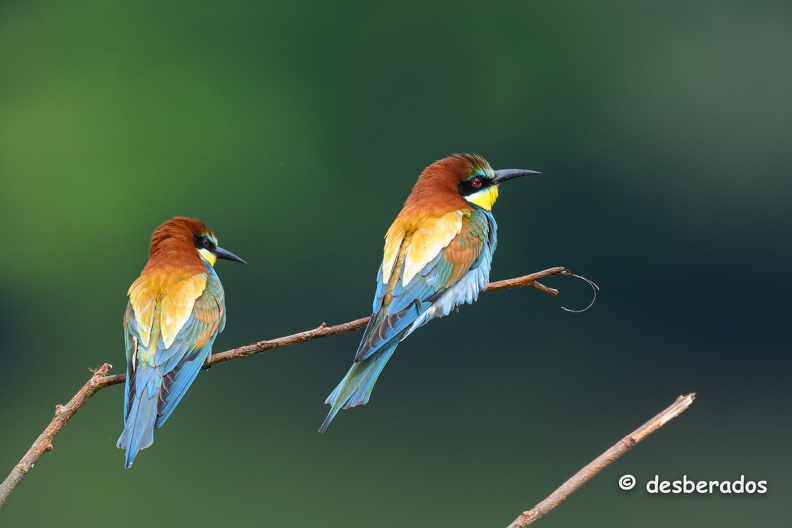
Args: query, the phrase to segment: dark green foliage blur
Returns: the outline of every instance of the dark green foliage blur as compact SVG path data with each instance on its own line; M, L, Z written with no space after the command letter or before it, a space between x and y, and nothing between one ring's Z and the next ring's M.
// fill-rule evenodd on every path
M596 281L603 290L592 310L578 316L560 310L588 305L590 292L584 283L563 277L546 281L562 291L557 300L530 289L483 294L478 303L422 329L403 343L377 383L370 405L340 413L325 436L315 433L327 411L322 402L349 368L360 335L343 335L220 365L201 374L178 409L129 471L114 444L122 428L122 388L101 390L77 415L0 511L0 526L159 526L499 527L542 499L575 471L685 392L699 393L693 408L608 468L540 523L548 527L783 526L792 518L786 501L792 491L790 356L792 149L792 7L786 2L326 2L27 2L0 3L0 460L2 480L50 420L52 415L105 360L123 370L121 322L127 288L145 264L150 233L174 214L198 217L250 266L217 263L227 296L228 322L215 351L368 315L385 232L424 166L455 151L480 153L496 168L540 169L544 175L504 185L494 212L501 230L491 278L497 281L561 264ZM643 487L656 473L663 479L768 480L766 495L649 495ZM638 477L637 489L621 492L616 482L626 472Z

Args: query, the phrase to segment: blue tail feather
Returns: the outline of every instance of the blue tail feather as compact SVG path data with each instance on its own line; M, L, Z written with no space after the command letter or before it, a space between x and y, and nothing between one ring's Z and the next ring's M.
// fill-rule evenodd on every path
M339 410L366 404L369 400L374 385L380 373L400 342L398 336L382 348L362 361L354 363L344 378L327 399L326 403L331 405L331 409L319 430L320 434L324 432Z
M126 450L125 461L125 467L130 468L139 451L153 444L153 433L157 416L157 408L159 391L162 384L162 379L153 368L141 368L136 374L136 390L130 391L131 401L128 414L125 421L125 428L117 443L118 447Z

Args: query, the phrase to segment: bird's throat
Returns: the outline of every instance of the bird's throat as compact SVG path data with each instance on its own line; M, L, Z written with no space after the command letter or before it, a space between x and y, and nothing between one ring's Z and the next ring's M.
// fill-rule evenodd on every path
M206 249L201 248L198 251L202 260L206 262L211 266L214 267L217 259L216 255L215 255Z
M492 185L470 195L464 197L469 202L479 207L488 211L492 211L491 210L498 197L498 185Z

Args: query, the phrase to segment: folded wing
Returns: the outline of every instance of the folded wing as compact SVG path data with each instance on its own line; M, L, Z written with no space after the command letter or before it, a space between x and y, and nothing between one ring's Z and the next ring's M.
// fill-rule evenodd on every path
M225 324L225 313L223 291L219 280L212 271L175 281L160 296L140 285L132 296L125 315L127 355L127 377L125 395L125 428L118 442L118 447L126 449L126 466L130 467L138 451L153 444L153 430L160 427L165 423L196 377L203 363L210 355L213 342ZM136 305L146 306L144 323L150 321L151 327L143 329ZM145 296L149 295L159 300L151 304Z

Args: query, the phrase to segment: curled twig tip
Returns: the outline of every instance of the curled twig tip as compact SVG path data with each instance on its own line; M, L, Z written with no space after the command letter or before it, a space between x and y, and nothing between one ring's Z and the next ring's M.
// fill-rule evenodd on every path
M584 281L589 284L592 289L593 293L593 297L590 303L586 308L578 310L572 309L567 308L562 306L561 308L565 311L572 313L581 313L586 311L592 307L596 300L597 296L597 291L599 291L599 288L594 282L587 278L573 273L566 269L562 274L563 275L570 276Z

